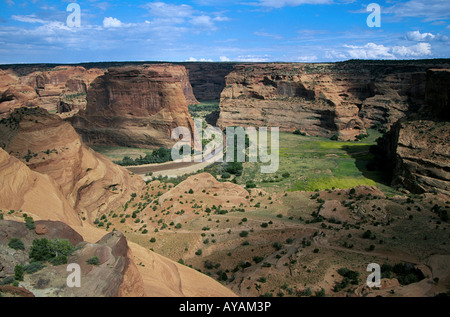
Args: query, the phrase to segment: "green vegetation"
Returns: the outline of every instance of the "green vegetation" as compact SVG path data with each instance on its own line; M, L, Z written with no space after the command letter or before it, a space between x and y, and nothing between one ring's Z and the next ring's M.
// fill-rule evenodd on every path
M94 256L90 258L86 261L88 264L96 266L99 265L100 261L101 260L97 257L99 256Z
M147 154L145 157L141 156L135 159L130 158L132 157L126 156L120 161L115 161L116 164L123 166L136 166L148 164L163 163L168 162L172 160L171 152L172 151L166 148L162 147L159 149L154 151L150 154Z
M73 245L67 240L58 239L50 240L44 238L42 239L35 239L32 244L29 256L32 261L49 262L55 265L67 264L67 257L74 249Z
M335 285L333 290L334 292L338 292L344 289L350 284L354 285L358 285L358 281L359 273L348 269L346 268L342 268L338 270L338 272L343 278L343 280Z
M8 244L9 247L15 250L25 250L25 248L24 244L20 239L16 238L12 238Z
M244 172L237 182L241 184L247 184L247 188L261 187L265 188L269 187L279 191L313 191L334 188L344 189L364 185L376 186L387 194L391 194L395 191L388 185L387 175L377 171L369 171L366 166L373 157L369 150L371 146L376 144L376 140L382 134L375 130L369 130L368 136L362 141L332 141L326 138L310 137L289 133L280 133L280 168L276 174L260 174L260 167L268 164L257 163L244 163Z

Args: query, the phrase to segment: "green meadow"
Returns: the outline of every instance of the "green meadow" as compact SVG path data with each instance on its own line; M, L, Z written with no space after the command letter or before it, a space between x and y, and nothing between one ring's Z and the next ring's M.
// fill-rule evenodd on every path
M280 133L280 163L278 172L274 174L264 174L260 172L261 163L245 163L243 175L239 179L239 183L254 182L257 186L277 191L312 191L338 188L342 189L354 187L360 185L369 185L376 186L388 194L394 191L387 184L386 176L378 172L368 171L366 165L372 158L369 149L381 135L378 131L371 130L368 137L362 141L349 142L333 141L324 138L295 135L291 133Z

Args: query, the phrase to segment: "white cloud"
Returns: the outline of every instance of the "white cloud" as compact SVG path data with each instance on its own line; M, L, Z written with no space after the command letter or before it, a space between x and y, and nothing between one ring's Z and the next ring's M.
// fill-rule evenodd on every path
M350 58L359 59L395 59L413 57L423 57L431 55L431 45L428 43L419 43L415 45L407 47L408 46L397 46L389 47L382 44L378 45L374 43L369 43L363 46L344 45L344 47L348 48L347 53Z
M299 62L314 62L318 60L317 56L312 55L309 55L305 56L299 56L298 59Z
M270 60L269 56L267 55L262 56L252 55L246 55L242 56L238 56L238 59L237 57L236 61L243 62L269 62Z
M212 21L211 17L204 15L200 15L202 16L195 16L189 21L195 26L200 27L208 29L214 29L216 28L213 21Z
M331 0L259 0L259 5L272 8L281 8L287 6L296 6L308 4L329 4L334 2Z
M115 18L111 17L105 17L103 21L103 27L108 28L117 28L122 26L122 22L119 20Z
M383 45L378 45L374 43L367 43L365 46L344 45L344 47L349 48L348 53L351 58L358 59L382 59L389 58L387 59L396 58L393 54L389 52L390 48Z
M383 13L388 14L392 14L398 17L404 18L405 17L415 17L424 18L426 22L447 19L450 17L450 1L434 0L411 0L406 2L400 2L390 7L383 8Z
M12 17L11 18L16 21L28 23L41 23L43 24L47 22L43 20L35 17L34 15L12 15Z
M407 32L405 38L410 41L420 42L437 41L448 41L449 38L446 36L441 34L437 34L435 35L431 33L422 33L421 34L419 30L415 31Z
M232 60L228 58L229 57L224 56L220 56L220 61L223 62L229 62Z
M213 62L213 60L211 59L202 58L198 59L193 57L191 57L187 60L185 61L188 62Z
M398 56L398 55L402 57L417 57L431 55L431 45L428 43L419 43L416 45L408 47L402 46L397 46L392 48L392 52Z
M429 41L434 39L435 37L436 36L431 33L421 33L418 30L416 31L407 32L406 36L406 40L407 39L411 41Z

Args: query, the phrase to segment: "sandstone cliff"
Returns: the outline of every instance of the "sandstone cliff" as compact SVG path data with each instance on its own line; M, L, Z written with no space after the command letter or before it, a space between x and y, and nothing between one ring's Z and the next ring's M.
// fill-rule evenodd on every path
M182 63L181 65L185 66L189 73L189 79L193 89L196 99L202 101L219 100L221 93L225 87L225 78L233 69L236 63L213 63L209 62L205 63L200 63L196 62L194 63ZM189 104L193 104L193 103L188 100Z
M58 186L71 207L89 222L93 221L97 214L118 206L128 199L131 193L140 191L144 182L137 176L133 176L125 169L114 164L107 158L93 151L82 143L80 138L70 124L40 108L21 108L12 113L7 119L3 119L0 123L0 144L6 151L20 160L31 169L41 174L48 175Z
M223 128L229 126L268 126L279 127L285 131L299 130L308 134L329 137L336 135L341 139L351 139L360 134L364 134L367 128L374 126L388 128L410 111L417 109L424 104L426 69L435 64L431 61L422 63L368 62L349 61L344 63L328 64L250 64L236 65L233 72L226 77L226 86L221 96L221 112L218 124Z
M79 66L58 66L50 67L37 65L22 68L12 67L6 70L0 70L0 115L9 113L16 108L23 107L39 106L53 112L64 113L68 112L72 114L86 107L86 98L88 87L93 80L104 73L102 69L93 68L88 70Z
M380 142L379 153L382 159L393 171L393 184L420 193L434 191L440 192L450 195L450 124L449 120L450 74L449 69L434 69L427 72L426 104L422 110L398 121Z
M17 211L21 210L36 219L62 221L71 225L81 225L81 220L78 216L61 191L58 185L51 177L32 171L23 163L0 148L0 210L12 210Z
M188 110L186 98L184 94L188 85L185 67L166 64L143 67L132 67L112 68L103 76L98 77L92 84L88 92L86 111L81 112L70 121L86 143L91 144L100 144L152 148L163 146L170 146L175 143L170 138L172 130L177 127L186 127L192 131L193 123Z

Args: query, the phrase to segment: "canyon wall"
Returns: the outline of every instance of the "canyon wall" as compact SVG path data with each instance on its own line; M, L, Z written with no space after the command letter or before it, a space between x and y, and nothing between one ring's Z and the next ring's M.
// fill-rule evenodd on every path
M450 195L450 106L449 102L450 90L450 69L432 69L427 72L426 103L419 111L399 120L383 138L379 143L378 155L382 163L393 171L393 185L402 187L416 193L433 192L438 192Z
M60 118L56 115L52 115L42 108L21 108L15 110L9 117L0 121L0 145L9 155L14 157L33 171L43 175L47 175L56 185L70 207L75 210L78 218L92 223L99 213L116 208L129 199L131 193L138 193L142 188L144 184L143 180L137 176L133 176L125 169L114 164L107 158L95 152L83 144L80 138L71 125ZM36 203L46 205L46 203L36 196ZM33 182L29 181L24 187L32 186ZM59 208L58 213L63 212L68 208ZM40 185L36 190L46 191ZM25 170L21 164L14 163ZM57 212L51 209L47 212Z
M225 79L228 74L232 72L236 63L200 63L196 62L194 63L181 63L189 72L189 77L195 97L200 101L204 101L219 100L221 93L226 86ZM188 100L189 104L194 104L189 101Z
M65 66L44 67L46 66L11 67L5 70L0 70L0 115L12 112L15 108L39 106L51 112L66 113L75 113L81 109L85 109L86 105L86 98L88 87L93 80L104 73L103 69L93 68L89 69L79 66Z
M104 75L97 78L91 85L88 92L86 109L69 120L87 144L101 144L133 147L152 148L163 146L170 147L174 142L171 138L171 131L177 127L186 127L192 131L193 123L188 110L188 102L185 95L185 91L191 91L185 67L168 64L160 64L147 66L131 66L109 69Z
M222 129L228 126L258 126L279 127L283 131L300 131L310 135L329 137L336 135L343 140L353 140L356 136L366 133L366 129L373 127L388 128L408 113L422 107L424 102L427 69L434 66L448 65L448 61L431 61L411 62L353 61L331 64L304 64L282 63L256 64L238 64L226 78L226 86L221 95L221 112L218 124Z

